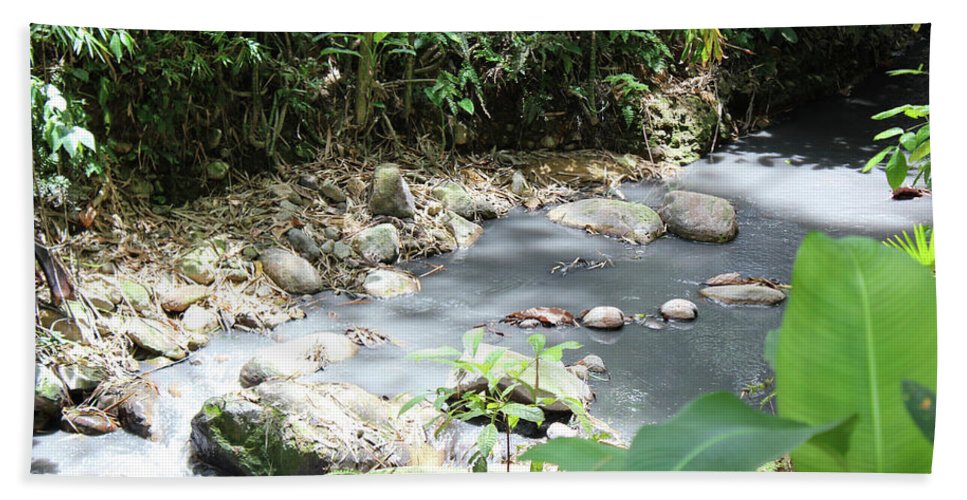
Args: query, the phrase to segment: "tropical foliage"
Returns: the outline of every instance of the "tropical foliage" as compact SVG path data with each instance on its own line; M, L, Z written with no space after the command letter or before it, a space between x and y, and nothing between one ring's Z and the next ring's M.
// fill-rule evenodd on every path
M772 416L755 411L730 394L714 393L698 398L666 423L642 427L627 450L577 439L559 439L530 449L521 458L555 463L565 470L751 470L785 453L790 453L796 471L927 472L931 470L936 400L936 295L934 274L907 257L872 240L853 236L836 240L814 232L802 242L793 270L792 291L781 328L768 336L765 356L776 372L779 416Z

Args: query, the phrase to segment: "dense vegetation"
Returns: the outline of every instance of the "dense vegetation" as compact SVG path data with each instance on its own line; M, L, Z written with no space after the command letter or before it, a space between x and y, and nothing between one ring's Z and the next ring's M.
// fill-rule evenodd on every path
M206 168L217 159L248 173L267 171L280 162L306 162L335 155L358 157L410 147L441 161L454 147L480 151L494 148L534 149L610 148L639 153L654 160L694 158L669 154L679 140L665 130L669 107L683 107L713 125L695 141L707 147L718 139L758 126L760 116L847 87L908 39L910 30L902 26L717 30L500 33L255 33L134 31L35 25L31 29L31 76L36 194L58 205L68 184L81 189L75 197L78 204L111 196L112 180L123 182L133 194L170 204L206 192ZM658 97L672 94L672 104Z

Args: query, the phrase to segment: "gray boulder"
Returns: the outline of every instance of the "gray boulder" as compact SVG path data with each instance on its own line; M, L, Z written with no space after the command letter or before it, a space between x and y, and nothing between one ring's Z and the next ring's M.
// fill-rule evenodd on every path
M705 194L683 191L673 191L666 194L663 204L659 211L660 216L667 226L669 232L686 239L707 242L723 243L730 241L736 237L738 230L735 209L728 200Z
M455 213L450 212L446 216L446 226L456 241L458 246L462 248L467 248L473 245L483 233L483 228L479 225L474 223Z
M659 215L646 205L618 200L596 198L598 199L587 199L561 205L548 212L547 216L550 220L567 226L591 230L595 232L632 241L639 244L647 244L662 235L664 231L664 225Z
M162 356L174 360L179 360L187 356L187 352L181 347L176 339L176 335L172 328L162 322L150 319L132 317L123 323L123 331L134 344L150 355Z
M443 208L457 214L466 219L473 220L478 218L483 219L491 219L497 217L497 209L493 202L485 197L472 195L459 183L451 181L445 181L431 191L431 195L442 203Z
M365 259L371 262L394 263L400 256L401 244L398 230L392 224L384 223L366 229L357 234L352 241L355 251Z
M183 256L176 264L179 271L186 276L197 283L204 285L209 285L215 280L218 261L223 248L219 245L210 243L206 243L196 247Z
M283 249L271 248L261 253L260 258L265 273L277 285L288 293L297 294L311 294L321 291L324 287L323 281L317 270L306 260Z
M182 328L187 332L194 334L207 334L219 327L219 318L214 312L197 305L191 305L184 313L182 317Z
M35 368L35 390L33 427L35 431L47 429L53 426L60 420L62 408L66 403L67 389L51 369L44 365L37 364Z
M368 295L379 298L389 298L417 293L421 287L419 280L415 277L408 274L396 271L384 269L377 269L370 272L366 277L363 284L363 288Z
M172 286L159 288L157 293L159 301L163 309L167 312L182 312L189 308L191 305L204 300L210 296L208 288L202 285L189 285L185 286Z
M387 401L354 385L338 383L304 384L292 381L271 381L253 388L209 399L192 420L190 441L196 458L229 474L242 475L317 475L339 470L366 472L376 469L412 466L438 466L442 464L443 455L428 444L428 434L423 428L438 413L425 402L399 416L403 401L399 398Z
M373 215L384 215L402 218L412 218L415 213L415 202L408 185L402 176L398 167L394 164L383 164L376 167L373 182L372 194L370 199L369 208Z
M342 361L355 355L359 347L344 335L327 332L321 332L291 340L259 350L241 369L239 379L242 387L252 387L271 379L292 378L313 373L332 363Z
M769 287L753 284L745 285L730 285L709 287L699 290L701 295L717 302L733 305L773 305L782 302L787 297L783 292Z

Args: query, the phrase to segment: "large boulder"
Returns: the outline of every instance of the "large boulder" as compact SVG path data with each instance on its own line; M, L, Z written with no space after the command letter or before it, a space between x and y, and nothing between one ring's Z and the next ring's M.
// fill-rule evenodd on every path
M197 305L191 305L184 313L182 317L182 327L186 332L194 334L206 334L218 329L220 325L218 316L214 312Z
M263 267L263 271L271 278L273 282L288 293L297 294L311 294L321 291L324 287L323 281L317 270L306 260L285 250L277 248L271 248L261 253L260 257Z
M174 360L179 360L187 356L187 352L182 347L176 339L176 335L172 328L162 322L150 319L132 317L123 323L123 331L135 345L150 355L162 356Z
M701 289L699 292L702 296L721 303L733 305L773 305L783 301L787 297L783 292L769 287L753 284L748 284L744 285L736 285L714 286Z
M445 215L446 219L446 226L456 241L458 246L462 248L467 248L473 245L483 233L483 228L479 225L470 221L456 213L450 212Z
M661 315L666 319L685 321L694 320L697 316L697 306L692 302L688 300L679 298L667 301L661 305L660 310Z
M499 378L497 390L502 391L516 382L508 373L527 366L517 378L527 384L517 386L510 395L511 400L525 404L531 404L551 397L555 402L544 402L539 405L544 410L558 412L570 411L568 407L562 400L570 397L584 404L590 403L593 397L588 384L566 369L563 363L559 361L541 360L540 365L539 385L534 393L529 389L535 385L537 372L533 357L523 355L505 348L481 343L473 357L465 351L461 359L482 364L494 351L502 351L501 355L491 371L494 378ZM456 369L450 373L446 386L461 391L476 391L487 390L489 384L486 379L462 370Z
M683 191L673 191L666 194L662 206L659 211L660 216L667 226L669 232L686 239L707 242L723 243L730 241L736 237L738 230L735 209L729 201L721 198L705 194Z
M321 332L280 343L260 350L240 369L239 380L242 387L252 387L271 379L292 378L310 374L322 369L329 364L347 359L355 355L359 347L344 335L327 332Z
M366 293L372 297L383 298L389 298L416 293L420 290L421 286L418 279L408 274L402 272L384 269L375 269L368 274L364 280L363 287Z
M373 215L384 215L402 218L412 218L415 214L415 202L408 185L402 176L398 166L394 164L383 164L376 167L373 182L372 193L369 204L369 208Z
M228 474L243 475L315 475L344 470L366 472L374 469L410 466L441 466L443 456L427 444L428 434L423 426L438 414L426 402L400 415L401 399L385 400L352 384L332 383L304 384L292 381L271 381L253 388L209 399L191 422L191 443L196 458Z
M133 308L137 311L141 312L149 310L152 304L150 293L146 287L136 282L125 279L120 279L120 286L123 298Z
M552 221L568 226L591 230L595 232L632 241L639 244L647 244L662 235L664 231L664 225L659 215L646 205L619 200L595 198L582 200L561 205L548 212L547 217Z
M401 244L398 230L392 224L384 223L366 229L357 234L352 240L352 244L356 252L365 259L371 262L394 263L400 256Z

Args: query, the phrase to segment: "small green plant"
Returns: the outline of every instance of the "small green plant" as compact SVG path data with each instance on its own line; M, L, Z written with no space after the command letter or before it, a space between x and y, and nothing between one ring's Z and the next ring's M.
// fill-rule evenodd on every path
M485 472L487 460L492 453L498 437L498 423L504 427L507 448L506 467L509 473L512 460L510 444L510 436L522 419L540 426L546 417L541 407L562 401L586 422L587 416L583 406L577 401L553 397L538 397L539 383L540 359L559 361L563 350L580 348L580 343L568 342L545 348L546 340L543 335L533 335L528 339L536 354L533 359L522 361L505 358L506 349L494 349L481 361L476 361L484 330L479 328L466 332L463 337L464 353L449 346L418 351L409 355L408 359L419 361L423 360L447 364L464 372L475 379L486 380L486 387L481 390L465 390L461 388L440 387L425 394L416 396L402 406L399 413L402 414L421 402L432 398L434 407L442 412L430 425L436 425L436 434L456 419L465 422L481 418L487 422L477 437L475 454L470 458L475 471ZM528 404L515 401L510 397L520 388L531 391L533 402ZM535 368L535 382L532 386L522 379L523 372L530 369L533 364Z
M912 240L906 231L902 231L902 235L896 235L891 239L887 239L883 243L888 246L904 252L922 265L935 271L934 231L926 225L919 224L914 227L914 236Z
M896 143L885 148L868 160L862 170L863 174L868 172L889 156L885 171L889 185L895 191L901 187L908 174L910 168L917 168L917 174L910 185L915 186L921 179L928 188L932 187L930 143L929 105L904 104L876 114L870 117L874 120L884 120L901 114L918 122L908 127L895 126L882 131L872 138L877 141L896 138ZM908 69L894 70L886 73L891 76L906 75L927 75L921 66L917 69Z

